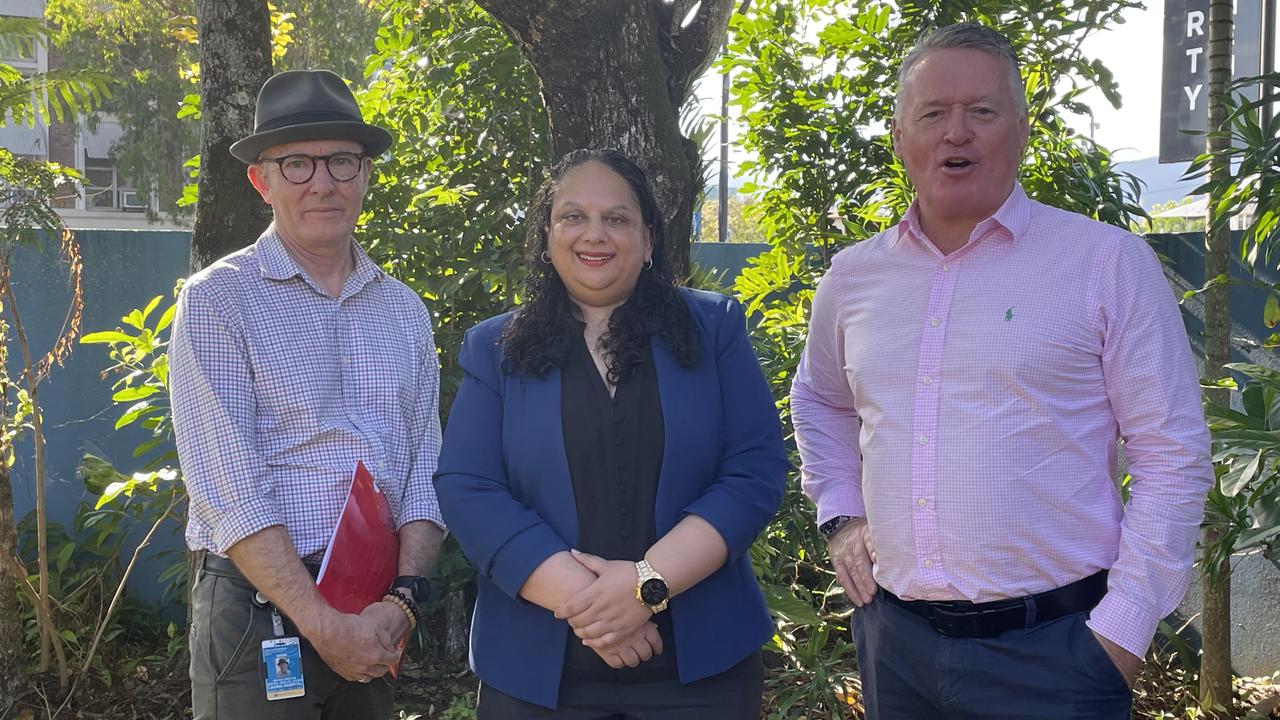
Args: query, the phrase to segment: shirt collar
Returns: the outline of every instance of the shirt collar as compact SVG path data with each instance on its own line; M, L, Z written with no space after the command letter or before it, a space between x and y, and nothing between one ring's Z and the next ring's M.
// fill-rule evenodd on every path
M1003 228L1014 242L1024 237L1030 218L1032 203L1019 183L1015 182L1013 189L1001 206L990 216L976 225L970 239L981 238L997 228ZM912 203L903 219L898 224L898 235L893 244L908 234L921 242L926 242L926 236L920 227L919 212L919 201L917 197Z
M261 274L266 278L274 280L286 280L296 277L301 277L318 292L325 294L302 269L286 250L273 222L257 241L256 246L258 253ZM344 298L356 293L372 280L381 280L386 273L372 261L360 245L352 239L350 243L352 250L354 265L353 272L346 282L342 296Z

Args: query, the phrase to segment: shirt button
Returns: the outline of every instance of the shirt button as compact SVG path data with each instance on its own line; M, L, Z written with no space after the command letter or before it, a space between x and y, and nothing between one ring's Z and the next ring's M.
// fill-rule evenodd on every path
M929 322L931 326L936 327L940 325L940 319L935 317L930 319Z
M926 568L931 568L933 565L933 561L930 559L925 559L923 563Z
M923 384L928 385L933 384L933 378L927 375L922 378Z
M919 507L923 508L927 506L928 502L926 498L919 498L917 503Z
M343 366L347 365L349 361L347 356L341 356L340 361Z
M927 436L921 435L918 440L921 445L925 445L929 442Z
M952 266L948 263L944 263L942 266L942 270L945 272L949 272Z

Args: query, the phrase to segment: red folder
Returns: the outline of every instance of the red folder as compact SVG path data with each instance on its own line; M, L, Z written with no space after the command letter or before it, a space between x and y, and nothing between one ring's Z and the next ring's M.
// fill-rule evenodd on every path
M343 613L359 614L369 605L380 601L398 574L399 548L398 538L387 501L363 463L358 461L354 472L351 486L341 514L325 553L317 581L319 592L331 606ZM391 673L394 678L397 670L393 666Z

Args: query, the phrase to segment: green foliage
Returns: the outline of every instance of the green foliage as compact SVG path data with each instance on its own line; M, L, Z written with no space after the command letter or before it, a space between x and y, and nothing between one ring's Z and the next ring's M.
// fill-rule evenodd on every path
M1144 226L1136 226L1132 228L1135 232L1148 233L1181 233L1190 232L1203 233L1205 229L1205 219L1202 213L1199 217L1159 217L1160 213L1189 205L1196 202L1196 198L1192 195L1178 200L1172 200L1154 205L1151 210L1151 220Z
M114 93L106 103L95 103L100 111L111 113L122 127L123 137L112 149L112 158L122 176L128 179L145 199L157 194L163 211L176 218L189 213L194 201L194 184L188 198L184 193L190 179L185 159L197 156L199 141L199 98L197 84L200 72L194 0L50 0L46 13L55 28L52 37L69 68L94 68L97 76L115 78ZM350 79L359 78L365 58L371 51L379 17L367 3L348 0L278 0L272 4L273 56L277 71L326 67Z
M83 344L104 344L108 346L108 355L113 363L103 374L117 374L121 376L113 385L113 402L125 408L115 424L116 431L136 423L150 432L151 437L135 449L133 457L137 459L153 454L144 467L154 470L162 463L177 459L171 449L157 455L153 452L165 446L172 433L172 421L169 403L168 381L167 331L171 324L176 310L176 304L170 304L156 316L152 326L147 323L163 301L163 296L155 296L143 309L135 309L120 319L125 327L86 334L79 342Z
M728 203L728 242L741 243L765 243L766 239L763 231L756 221L753 203L749 197L745 199L741 196L730 196ZM719 240L719 198L709 198L702 204L701 215L700 242L715 242Z
M80 473L86 489L97 500L79 503L71 528L53 525L49 534L50 596L57 599L56 626L75 666L87 665L90 675L108 687L144 663L168 663L185 647L185 635L163 619L160 610L125 593L116 607L111 601L127 583L134 565L123 561L135 530L157 527L186 501L178 469L162 463L175 459L173 452L159 447L170 436L171 426L168 404L165 332L173 320L174 305L156 314L163 298L157 295L144 309L135 309L121 319L124 327L81 337L82 344L107 344L113 365L103 374L123 374L114 385L113 401L123 409L116 430L138 423L152 434L134 450L133 458L144 461L142 470L126 476L106 461L88 453L82 458ZM168 551L156 559L165 563L158 577L169 604L185 603L186 567L182 551ZM34 521L29 517L20 529L26 556L34 552ZM34 606L24 606L24 622L29 641L38 642Z
M291 14L291 40L275 63L275 71L314 69L321 68L328 69L349 80L358 80L363 74L365 60L374 50L374 43L380 22L379 12L369 0L277 0L271 4L281 12Z
M74 170L57 164L17 156L8 150L0 149L0 206L0 224L6 229L0 235L6 253L13 242L35 244L40 230L50 237L56 237L62 230L62 223L52 206L52 202L72 182L80 177ZM0 124L33 125L37 122L59 121L93 109L109 96L107 75L97 71L56 70L26 76L8 64L0 63ZM31 18L0 17L0 57L31 57L45 40L45 29L41 21Z
M112 97L96 109L113 115L124 133L110 152L116 168L144 199L158 194L160 207L176 218L179 214L174 204L183 188L182 159L197 153L199 125L176 117L184 97L196 91L198 72L194 1L140 0L49 0L46 13L55 30L51 38L69 68L93 68L115 79ZM98 115L80 112L89 116L90 127L96 127Z
M514 305L523 276L523 209L539 182L548 152L545 119L534 75L502 29L472 3L454 1L423 3L412 0L379 0L386 17L366 66L371 81L359 98L367 119L392 130L398 137L392 153L377 165L377 178L366 200L361 233L369 252L389 272L418 292L431 307L442 364L442 415L461 377L454 356L465 331L477 322Z
M1206 178L1210 164L1216 160L1235 165L1236 171L1224 179L1203 184L1195 192L1209 194L1214 217L1212 230L1224 229L1237 215L1253 213L1244 233L1240 250L1241 259L1252 267L1260 261L1269 266L1273 265L1275 252L1280 242L1280 115L1273 116L1264 128L1260 111L1264 106L1280 101L1280 72L1261 76L1242 78L1232 83L1224 100L1228 115L1223 127L1211 132L1211 136L1224 137L1229 140L1228 148L1216 157L1207 153L1198 157L1188 169L1187 176ZM1259 86L1263 89L1257 101L1249 101L1242 91Z
M110 617L104 618L103 611L124 574L121 559L130 526L139 515L137 508L125 504L97 510L87 503L79 503L72 526L50 523L48 531L49 565L49 594L54 600L54 620L70 662L77 668L82 665L95 634L101 629L103 643L89 665L89 676L106 686L112 686L142 663L160 663L171 659L179 651L184 634L175 632L172 624L162 618L161 608L128 596ZM19 555L29 565L33 565L36 552L34 511L19 524ZM21 620L27 647L39 647L39 630L31 601L23 595Z
M80 471L89 492L98 496L90 516L102 513L116 519L112 522L94 521L102 524L97 541L104 542L109 535L154 522L166 515L180 513L187 499L180 471L176 466L176 453L171 449L172 421L168 388L168 334L176 309L176 303L169 303L161 310L163 296L155 296L144 308L135 309L121 318L122 326L113 330L90 333L81 338L81 344L107 344L110 364L102 375L119 377L113 384L113 403L121 410L114 429L119 430L136 425L148 431L149 437L135 447L131 457L141 469L132 473L123 473L106 460L87 453L82 457ZM170 602L185 602L186 566L182 553L175 553L161 572L159 579Z
M746 127L741 145L757 158L742 164L742 173L770 186L762 194L761 224L769 237L794 251L804 246L835 247L879 231L902 216L912 196L901 163L893 156L888 132L899 64L925 28L966 20L982 21L1007 34L1022 57L1032 125L1022 178L1029 195L1127 228L1130 219L1143 213L1133 200L1137 181L1114 170L1107 152L1067 129L1061 113L1088 113L1078 96L1095 86L1115 105L1120 98L1107 68L1081 54L1080 41L1118 18L1121 10L1138 5L1130 0L1048 0L1019 4L990 0L962 5L923 5L862 0L765 0L731 21L732 35L721 67L734 73L733 103L742 111ZM841 223L829 217L833 209Z
M1242 363L1225 366L1248 379L1238 391L1243 409L1239 411L1205 400L1205 411L1214 442L1215 484L1209 494L1205 524L1221 529L1219 542L1203 548L1203 564L1209 572L1220 567L1234 553L1259 551L1280 569L1280 372L1262 366ZM1226 380L1221 384L1235 386L1234 380Z

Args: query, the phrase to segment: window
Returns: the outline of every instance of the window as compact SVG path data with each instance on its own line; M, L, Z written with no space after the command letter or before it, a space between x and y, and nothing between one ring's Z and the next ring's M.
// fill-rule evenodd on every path
M84 173L84 194L86 210L122 210L128 212L142 212L146 210L146 205L132 185L123 179L107 159L87 158Z
M85 180L85 209L115 209L119 207L116 173L113 167L109 165L87 165L84 172Z

